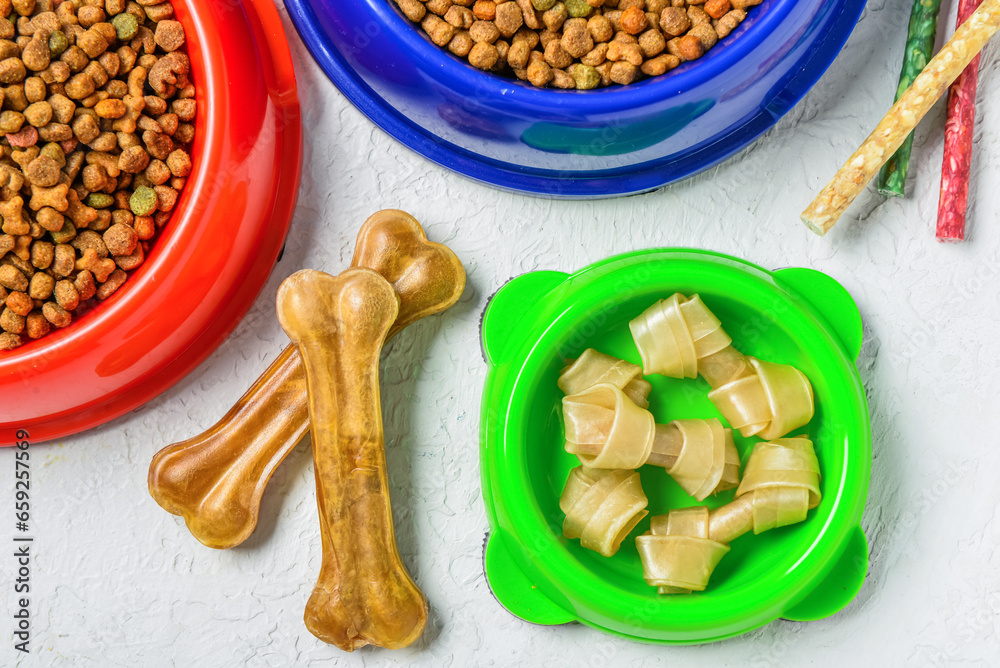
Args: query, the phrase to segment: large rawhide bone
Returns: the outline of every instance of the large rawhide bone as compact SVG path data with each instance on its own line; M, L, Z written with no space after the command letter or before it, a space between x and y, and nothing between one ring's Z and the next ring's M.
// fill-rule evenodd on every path
M202 544L222 550L242 543L256 528L262 494L273 472L309 429L304 370L294 346L290 344L231 410L212 428L194 438L162 448L154 457L147 477L150 494L167 512L184 517L190 531ZM458 300L465 286L465 272L459 259L443 244L429 242L420 224L411 215L399 210L383 210L370 217L360 229L352 266L372 268L392 284L400 298L399 314L389 333L389 338L421 318L446 310Z
M399 299L393 287L378 273L364 268L350 268L337 277L311 270L298 271L283 282L277 294L277 313L282 327L297 347L305 369L322 540L322 567L304 615L307 629L322 640L350 652L366 644L389 648L405 647L420 636L426 623L428 603L401 561L395 541L387 477L378 378L380 350L398 314Z

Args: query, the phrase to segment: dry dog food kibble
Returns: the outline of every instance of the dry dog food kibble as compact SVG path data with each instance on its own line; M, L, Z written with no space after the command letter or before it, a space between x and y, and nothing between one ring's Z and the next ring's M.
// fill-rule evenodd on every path
M700 58L720 40L729 36L746 17L746 11L764 0L548 0L394 0L406 17L420 25L433 43L466 60L476 68L519 78L539 87L591 89L614 84L626 85L643 78L664 74L684 62ZM0 79L5 75L0 61Z
M182 24L174 20L173 6L166 0L0 0L0 293L0 350L7 350L71 324L73 318L114 293L143 262L158 228L167 222L193 165L187 148L193 140L196 105Z

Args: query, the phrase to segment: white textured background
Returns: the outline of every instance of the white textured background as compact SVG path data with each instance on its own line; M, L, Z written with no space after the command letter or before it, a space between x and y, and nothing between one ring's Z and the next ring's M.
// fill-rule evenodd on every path
M982 64L968 243L945 246L933 240L944 115L940 104L918 130L911 175L912 199L887 201L866 193L827 239L816 238L798 222L798 214L877 122L892 100L911 0L872 0L847 47L814 91L760 141L719 168L672 187L642 196L590 203L552 202L497 192L444 171L393 142L346 102L312 62L289 23L285 22L297 68L308 140L299 204L284 257L254 307L229 339L195 372L150 404L101 428L32 449L34 542L32 656L17 656L8 642L13 626L12 558L0 556L0 665L65 666L512 665L646 666L669 660L674 665L997 665L1000 660L1000 455L992 422L1000 412L998 317L1000 313L1000 45L991 46ZM835 618L804 624L777 622L740 638L702 647L663 648L618 640L581 626L536 627L513 618L493 600L481 571L482 540L487 524L479 491L478 452L479 396L485 370L479 351L478 318L489 296L513 275L537 269L574 270L613 253L661 245L698 246L741 256L767 267L809 265L833 275L853 293L865 317L867 341L860 365L872 412L874 451L871 490L863 523L873 552L869 576L858 598ZM320 563L311 461L304 443L277 472L265 496L259 530L242 546L222 553L201 546L146 494L146 468L157 449L209 428L287 343L272 313L276 288L283 278L303 266L337 272L349 264L357 227L375 208L405 208L423 222L432 239L448 243L466 263L469 287L455 309L409 328L392 342L384 359L384 407L391 485L401 553L431 604L428 631L413 647L395 652L367 649L348 655L318 641L303 628L302 612ZM13 501L13 450L0 451L0 508Z

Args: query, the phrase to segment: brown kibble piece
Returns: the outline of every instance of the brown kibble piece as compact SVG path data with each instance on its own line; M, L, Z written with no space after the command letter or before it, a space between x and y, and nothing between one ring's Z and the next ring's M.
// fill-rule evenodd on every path
M36 240L31 244L30 257L31 264L37 269L45 270L51 265L54 258L54 245L48 241Z
M611 67L610 77L613 82L623 85L629 84L635 81L638 73L638 68L630 62L624 61L615 62Z
M494 66L499 58L499 53L496 47L492 44L484 42L477 42L472 48L468 56L470 64L479 69L488 70Z
M614 35L614 29L609 20L604 15L596 15L591 17L587 21L587 26L593 40L597 42L606 42L612 39Z
M411 22L418 23L426 16L426 8L424 4L418 0L397 0L397 4Z
M168 52L173 52L182 47L185 41L185 33L183 27L179 22L172 20L162 20L157 23L154 35L155 43Z
M560 40L552 40L546 45L544 54L546 62L552 67L556 69L563 69L571 65L573 59L562 46Z
M572 18L565 21L563 28L563 33L560 43L564 50L573 58L579 58L590 52L594 47L594 42L589 33L587 20L582 18Z
M62 328L68 326L72 321L72 315L65 309L54 302L50 301L44 304L42 308L42 313L46 320L54 326L58 328Z
M12 291L6 298L6 306L19 316L26 316L34 309L34 303L32 299L26 292L18 291Z
M61 175L60 166L54 159L44 155L39 155L28 164L24 171L24 175L28 182L34 185L46 187L50 187L57 184Z
M494 23L487 21L476 21L469 29L470 35L474 41L493 44L500 36L500 32Z
M677 46L679 57L686 61L695 60L704 55L704 46L702 41L697 35L689 34L677 39Z
M465 7L454 5L444 14L444 20L454 27L465 30L469 28L475 20L475 18L471 10Z
M683 9L676 7L669 7L662 10L659 24L662 31L666 34L674 37L678 37L686 33L691 28L691 22L687 14Z
M97 284L92 273L86 269L78 273L74 281L74 285L80 297L81 302L95 297Z
M658 30L651 29L644 32L639 36L638 45L646 58L653 58L660 54L666 47L666 42L663 36Z
M9 290L18 291L26 291L28 287L28 278L20 271L16 267L6 264L0 266L0 285Z
M754 6L761 4L763 0L731 0L731 3L734 8L742 10L746 10Z
M54 297L58 305L68 311L73 311L79 304L81 298L72 281L64 279L57 282L53 292Z
M103 241L109 253L114 256L125 255L130 255L134 250L138 241L138 236L135 230L127 225L121 224L114 224L106 230L103 236Z
M447 45L454 36L455 28L436 15L432 14L428 14L422 21L421 26L436 45L441 46Z
M739 26L746 17L746 11L739 9L733 9L717 21L714 26L720 39L727 37L734 30Z
M713 47L717 43L719 38L713 27L709 24L700 23L695 25L689 30L688 35L697 37L701 42L704 53Z
M549 84L553 78L552 68L543 60L537 60L528 63L527 72L527 77L530 82L537 87L543 87Z
M128 255L120 255L114 256L114 261L121 270L130 271L138 267L143 263L145 258L142 244L137 244L134 251Z
M53 262L50 268L51 273L56 276L68 276L75 268L76 253L72 246L60 243L56 245Z
M496 15L494 21L501 34L505 37L512 37L523 24L524 20L521 8L514 2L504 2L497 5L495 11Z
M51 330L51 326L42 313L38 312L34 312L26 316L26 323L24 332L30 339L38 339L48 334Z
M43 300L48 299L52 294L55 284L55 278L48 273L38 272L31 278L29 286L28 294L32 299Z
M16 313L8 307L5 307L0 315L0 329L13 334L19 334L24 330L25 324L25 317Z
M96 297L101 300L107 299L125 283L127 279L127 274L121 269L116 268L97 288L96 293Z

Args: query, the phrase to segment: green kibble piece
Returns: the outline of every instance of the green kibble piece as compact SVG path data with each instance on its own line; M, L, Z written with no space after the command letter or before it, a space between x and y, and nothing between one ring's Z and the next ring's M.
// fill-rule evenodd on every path
M110 195L105 193L95 192L89 194L85 199L85 204L90 207L97 209L103 209L109 207L114 204L114 198Z
M155 212L158 201L155 191L147 186L139 186L134 192L130 198L129 202L130 208L134 215L139 216L146 216L151 215Z
M57 58L65 52L69 46L69 41L66 35L63 31L58 30L51 33L48 40L51 58Z
M60 244L69 243L76 235L76 229L73 223L67 218L59 231L49 233L53 241Z
M586 18L592 12L592 8L586 0L565 0L564 4L570 17L575 18Z
M111 22L115 29L118 40L123 41L127 41L132 39L136 36L139 26L136 17L129 13L122 13L113 17Z
M577 63L570 68L570 72L576 83L576 88L582 90L593 89L599 86L601 79L600 73L594 67Z
M536 10L541 11L546 11L552 8L556 4L557 0L531 0L533 5Z
M65 167L66 163L66 159L65 152L59 144L54 142L50 142L40 149L40 155L46 156L52 159L58 163L60 167Z

